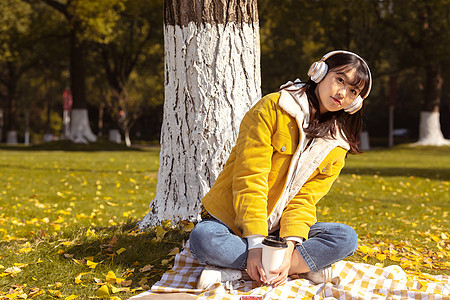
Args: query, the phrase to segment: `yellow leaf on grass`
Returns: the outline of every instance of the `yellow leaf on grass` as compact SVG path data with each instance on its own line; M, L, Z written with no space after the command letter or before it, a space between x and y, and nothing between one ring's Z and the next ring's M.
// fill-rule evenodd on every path
M114 272L113 271L109 271L106 276L106 282L111 283L115 283L116 281L116 276Z
M75 259L72 258L72 259L76 264L80 264L80 265L84 264L84 261L83 260L79 260Z
M167 254L171 256L178 254L179 252L179 248L177 247L174 248Z
M48 293L53 296L60 298L64 297L63 296L59 290L47 290Z
M32 251L32 248L28 248L30 247L26 248L23 248L19 249L19 253L24 254L22 253L27 253Z
M88 230L86 232L86 236L95 236L95 231L96 230L92 231L90 229L89 227Z
M65 300L71 300L76 299L80 296L78 295L71 295L67 297L66 296Z
M379 261L384 261L386 259L386 255L384 254L377 254L376 257Z
M391 255L390 258L390 260L398 262L402 261L401 260L401 258L394 255Z
M190 232L192 231L194 227L194 223L193 222L189 222L189 223L185 225L182 229L182 232Z
M19 267L13 266L15 267L11 267L6 269L5 270L3 274L10 275L11 277L15 277L16 275L22 271Z
M120 285L123 286L127 287L131 285L132 284L132 280L123 280L125 281L121 281Z
M83 274L84 273L82 273L78 274L75 278L75 282L76 284L80 284L82 282L81 278Z
M116 288L118 287L111 286L111 293L113 294L121 292L125 292L129 291L129 288ZM115 299L119 299L121 298L117 298Z
M32 288L27 296L30 298L36 297L37 296L45 294L45 291L36 287L34 288Z
M75 278L75 282L76 284L80 284L82 282L81 277L87 274L89 274L89 272L81 272L83 273L79 273Z
M26 267L29 265L25 263L14 263L14 266L17 267L21 268L22 267Z
M167 231L160 226L159 225L156 229L156 241L158 242L162 240L167 232Z
M88 260L87 259L86 264L89 268L93 269L99 264L97 263L96 263L90 260Z
M100 287L97 291L97 296L100 297L109 297L110 295L109 289L107 285L104 285Z
M440 238L436 235L431 235L432 240L436 242L439 242L440 240Z
M373 253L373 249L370 248L370 247L363 245L364 246L360 246L359 245L358 250L365 254L369 254L369 255Z
M117 255L119 255L125 251L127 250L125 248L121 248L116 251Z
M149 271L154 267L151 265L148 265L144 266L145 267L139 269L140 272L145 272Z

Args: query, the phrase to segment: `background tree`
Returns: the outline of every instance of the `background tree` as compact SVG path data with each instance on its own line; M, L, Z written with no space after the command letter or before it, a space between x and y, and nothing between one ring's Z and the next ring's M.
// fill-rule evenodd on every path
M47 124L40 121L43 107L49 108L56 113L50 113L59 123L63 88L71 85L66 74L70 67L70 45L81 46L82 62L73 73L83 74L84 80L76 80L77 74L71 78L85 87L73 89L83 98L91 123L85 122L100 134L102 130L115 129L121 123L124 132L128 129L130 137L145 140L158 139L162 118L164 55L161 22L162 0L95 0L91 1L71 0L6 0L1 2L0 29L0 107L5 114L5 126L16 132L20 141L28 113L36 143L40 140ZM444 141L439 129L437 110L440 102L440 119L443 136L450 138L449 88L444 84L448 79L449 56L445 53L449 45L447 16L450 4L445 0L413 1L346 0L342 2L333 0L325 1L290 0L280 1L258 0L260 13L262 89L264 94L274 91L284 82L297 78L306 80L306 72L312 61L316 60L325 52L339 48L355 51L368 60L374 74L374 88L365 105L366 127L371 136L371 141L378 146L386 145L388 129L388 107L390 100L396 98L395 128L408 128L409 137L395 142L411 142L419 135L420 110L429 110L425 115L433 116L437 128L427 132L439 134L438 140ZM49 3L65 8L71 16L70 20L62 13L55 13L55 9ZM76 28L72 23L78 26L77 43L69 44L70 33ZM397 97L390 96L391 82L396 82ZM52 90L46 100L42 88ZM149 32L153 32L149 40L144 39ZM102 59L101 48L108 59ZM58 135L58 126L52 129ZM183 53L192 48L186 47Z
M17 143L17 117L19 92L17 88L21 77L28 70L36 63L36 58L30 50L31 49L32 41L30 33L32 24L32 10L31 6L18 0L5 0L0 3L0 10L2 13L0 16L0 83L2 86L1 93L4 100L6 109L5 114L5 127L7 134L7 142L11 144Z
M412 0L391 0L378 2L378 15L380 23L387 28L394 30L398 38L392 41L391 46L394 46L400 64L406 68L412 68L419 73L423 70L424 75L423 84L423 105L420 113L419 140L417 144L422 145L450 145L450 140L445 140L440 127L440 107L443 83L443 67L444 61L448 61L448 50L450 46L448 20L450 9L449 1L443 0L432 0L428 1Z
M96 141L96 137L92 132L90 127L87 108L86 91L86 79L85 60L87 44L88 41L99 41L107 43L115 37L115 33L113 30L115 23L119 19L120 13L124 8L123 1L119 0L74 1L68 0L62 2L55 0L41 0L60 13L64 16L69 25L70 67L70 80L73 99L73 107L71 119L71 130L70 137L74 142L83 143Z
M130 132L131 128L142 114L146 101L136 93L133 95L132 87L136 84L129 84L130 77L134 71L133 82L141 75L145 76L142 72L144 66L148 67L148 61L153 60L156 55L156 64L149 67L151 71L156 72L157 67L162 67L161 63L163 55L160 45L163 42L158 39L162 36L162 13L162 5L161 1L149 0L148 1L130 2L126 2L126 6L114 28L117 37L109 43L102 43L99 47L100 56L107 80L111 90L111 103L116 121L123 133L124 133L126 145L131 147Z
M161 140L160 165L156 197L150 204L150 211L139 225L142 227L151 226L168 219L173 221L197 218L200 211L200 200L213 184L225 161L236 139L240 122L243 115L260 96L259 27L256 0L239 1L165 0L164 5L165 73L165 93L164 116Z

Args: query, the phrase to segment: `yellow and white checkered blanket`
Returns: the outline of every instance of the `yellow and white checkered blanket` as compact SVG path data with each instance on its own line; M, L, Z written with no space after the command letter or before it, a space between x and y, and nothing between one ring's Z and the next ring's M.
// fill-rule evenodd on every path
M382 268L367 264L344 261L333 264L333 275L339 274L330 283L315 285L305 279L289 280L284 284L275 288L260 286L255 281L247 281L243 287L231 291L226 289L224 284L216 284L214 289L206 291L196 289L196 283L204 266L191 256L188 242L183 251L175 256L173 268L164 274L160 280L152 286L151 290L132 297L133 300L174 299L198 299L235 300L246 299L241 296L260 296L260 299L372 299L445 299L450 300L450 275L439 275L435 276L423 274L419 277L407 274L403 269L395 265Z

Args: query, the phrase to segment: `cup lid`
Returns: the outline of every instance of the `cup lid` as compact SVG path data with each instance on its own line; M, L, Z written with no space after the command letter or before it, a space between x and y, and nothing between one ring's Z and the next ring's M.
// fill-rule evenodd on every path
M264 245L272 247L281 248L287 248L287 245L285 239L282 238L277 236L273 236L269 235L270 236L265 237L262 243Z

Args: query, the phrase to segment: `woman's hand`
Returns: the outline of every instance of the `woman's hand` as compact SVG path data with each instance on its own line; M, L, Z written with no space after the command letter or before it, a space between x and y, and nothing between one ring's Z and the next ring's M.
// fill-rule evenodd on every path
M266 283L267 281L263 268L262 263L262 248L254 248L249 250L248 249L247 266L247 272L250 277L254 280L258 282L259 284Z
M281 265L278 269L269 272L272 274L279 274L271 280L270 283L271 284L275 287L285 282L289 274L289 271L291 266L291 262L292 254L295 249L295 242L291 241L287 241L288 247L285 253L283 261Z

